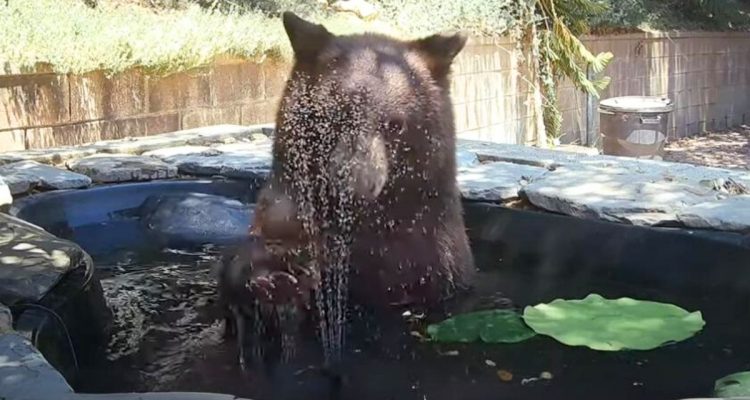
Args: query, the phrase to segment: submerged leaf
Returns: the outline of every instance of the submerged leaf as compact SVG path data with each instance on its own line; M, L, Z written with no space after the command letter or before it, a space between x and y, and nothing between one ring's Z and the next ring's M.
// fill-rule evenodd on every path
M716 397L724 398L737 397L750 396L750 371L743 371L745 372L740 372L729 375L720 379L715 382L714 395Z
M628 298L606 299L596 294L591 294L582 300L567 300L557 299L550 303L526 307L523 316L525 322L538 333L550 336L565 344L573 346L586 346L593 349L605 351L630 350L647 350L656 348L666 343L685 340L701 330L705 324L699 311L691 313L674 305Z
M504 382L508 382L512 380L514 375L510 372L506 370L498 370L497 373L498 378Z
M440 323L428 326L427 332L433 340L444 342L461 342L466 343L481 340L487 343L516 343L528 339L536 334L526 326L518 314L509 310L483 310L454 316Z

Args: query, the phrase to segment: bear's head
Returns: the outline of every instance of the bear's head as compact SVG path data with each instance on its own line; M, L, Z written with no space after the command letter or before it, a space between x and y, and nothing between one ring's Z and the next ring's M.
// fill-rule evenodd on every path
M308 189L324 182L344 182L357 198L370 202L387 191L422 191L428 182L455 186L455 133L449 93L449 73L453 60L467 42L463 34L437 34L416 40L404 41L377 34L336 36L322 26L304 20L291 13L283 13L283 23L294 52L294 64L282 98L277 119L277 135L274 147L275 163L291 182L314 177L316 182L306 184Z

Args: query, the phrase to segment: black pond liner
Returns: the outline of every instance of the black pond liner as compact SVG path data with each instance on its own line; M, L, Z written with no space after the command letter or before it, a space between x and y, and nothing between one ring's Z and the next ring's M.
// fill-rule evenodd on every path
M576 284L595 275L605 275L613 280L659 288L665 291L680 290L720 291L745 298L750 295L750 235L704 230L693 230L680 228L644 227L594 220L582 219L545 212L511 209L499 205L475 202L464 202L466 225L474 247L491 245L493 253L502 255L503 263L537 265L532 275L540 279L564 281L570 286L586 286ZM574 296L586 296L582 291Z
M538 211L517 210L490 203L465 201L464 205L467 229L477 258L477 264L488 268L504 265L513 270L528 268L514 278L523 290L508 286L504 294L520 304L533 304L562 297L581 298L590 293L592 280L614 282L641 288L651 301L668 301L676 297L683 299L679 305L689 310L712 308L735 310L740 315L750 315L750 238L746 235L688 229L639 227L601 221L581 219ZM58 236L76 241L72 234L76 227L129 217L150 195L172 193L202 193L219 195L253 203L260 182L221 180L174 180L100 186L89 189L42 193L20 200L11 208L11 214L40 226ZM65 300L87 292L101 292L101 286L86 287L87 278L73 275L68 277L47 296L58 301L47 303L67 320L73 336L85 331L74 327L95 316L91 314L76 315L82 306L65 308ZM36 322L53 330L56 322L40 311ZM115 231L106 241L126 240L134 231ZM46 354L68 352L63 342L57 341L57 347L41 350ZM627 290L610 289L604 296L630 295ZM87 250L95 251L102 244L92 243L77 243ZM704 315L710 327L712 317ZM711 375L707 380L711 381L720 377ZM83 341L74 337L74 343Z
M100 242L78 243L74 234L76 227L98 222L131 218L149 195L190 192L219 195L239 200L245 203L253 203L260 181L243 182L220 180L172 180L156 182L105 185L83 190L63 190L40 193L16 200L9 210L9 214L39 226L58 237L74 241L88 253L117 242L127 243L134 238L130 235L136 231L114 231ZM13 307L15 329L30 338L53 366L61 372L70 383L75 384L79 365L86 354L96 354L97 349L105 345L111 323L112 312L107 308L101 285L95 274L95 266L87 253L70 272L48 293L36 304L20 304Z

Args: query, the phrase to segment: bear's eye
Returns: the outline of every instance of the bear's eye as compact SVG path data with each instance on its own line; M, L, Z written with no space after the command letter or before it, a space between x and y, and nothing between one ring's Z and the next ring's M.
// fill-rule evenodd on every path
M392 117L386 121L383 125L383 127L387 134L395 135L400 134L405 130L405 120L400 117Z

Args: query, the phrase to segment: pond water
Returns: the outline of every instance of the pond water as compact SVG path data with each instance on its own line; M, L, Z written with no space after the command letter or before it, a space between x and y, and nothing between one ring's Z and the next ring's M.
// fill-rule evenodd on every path
M336 385L320 371L320 348L311 333L302 340L293 359L243 371L238 368L234 343L223 339L223 322L215 303L216 287L210 265L219 249L209 246L189 251L163 248L134 239L117 248L96 242L111 231L136 233L131 220L77 227L72 238L91 250L108 302L115 315L115 330L106 351L85 355L76 388L80 392L193 391L225 393L257 400L302 399L413 400L562 399L675 399L710 395L715 380L727 374L750 368L750 343L746 334L750 308L747 297L733 299L727 293L665 290L634 282L624 283L603 271L586 277L549 279L534 259L514 258L512 263L503 260L493 243L473 243L478 264L482 270L475 292L447 305L448 310L465 311L491 307L521 307L562 297L579 299L592 292L608 297L628 296L642 299L671 302L692 311L701 310L707 325L701 333L686 341L647 352L599 352L583 348L571 348L541 335L514 345L467 344L463 345L426 343L411 333L425 328L426 322L440 320L444 315L429 315L421 322L403 316L403 310L377 316L361 310L351 309L347 356L341 383ZM505 381L498 378L498 370L510 371L512 379ZM551 379L533 379L543 374Z

